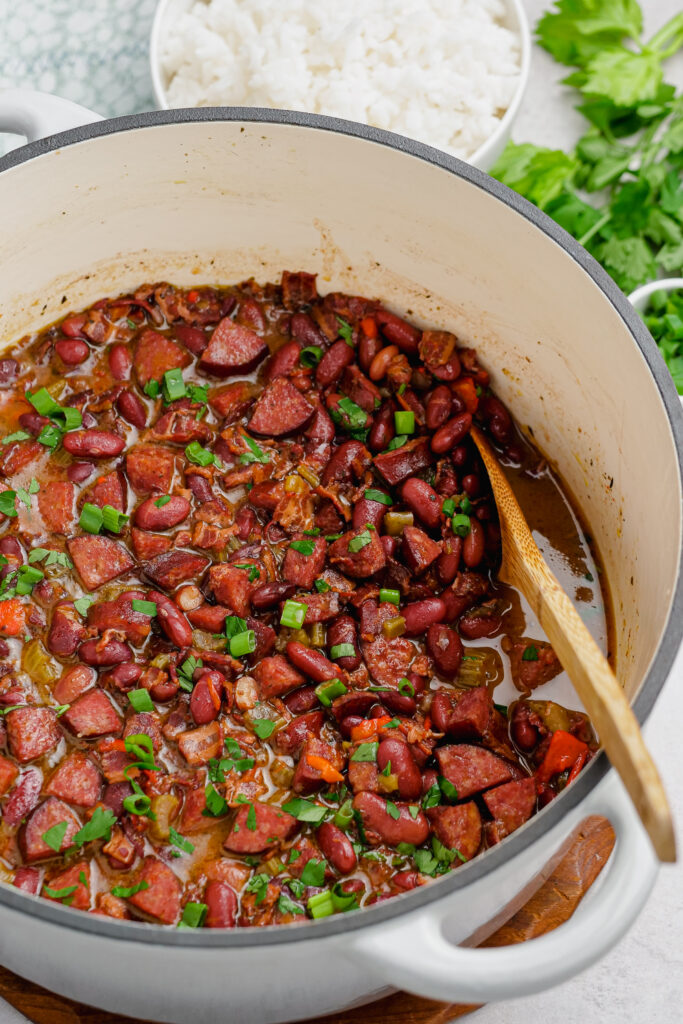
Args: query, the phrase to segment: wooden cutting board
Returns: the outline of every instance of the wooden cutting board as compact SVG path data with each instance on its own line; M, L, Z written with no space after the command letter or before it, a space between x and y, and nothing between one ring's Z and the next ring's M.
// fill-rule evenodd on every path
M515 915L484 942L483 946L500 946L518 943L551 931L570 917L606 862L614 844L614 831L605 819L593 817L586 820L569 850L543 885ZM131 1024L131 1019L104 1012L55 995L0 967L0 994L34 1024ZM455 1005L418 998L401 992L365 1006L322 1019L320 1024L446 1024L475 1010L475 1006Z

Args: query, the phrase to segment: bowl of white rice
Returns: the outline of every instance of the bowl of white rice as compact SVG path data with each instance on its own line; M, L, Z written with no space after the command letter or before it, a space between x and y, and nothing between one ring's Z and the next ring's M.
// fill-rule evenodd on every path
M156 99L161 108L220 106L275 108L324 114L370 125L419 140L487 170L505 147L527 83L530 58L530 34L522 0L303 0L159 0L151 35L151 69Z

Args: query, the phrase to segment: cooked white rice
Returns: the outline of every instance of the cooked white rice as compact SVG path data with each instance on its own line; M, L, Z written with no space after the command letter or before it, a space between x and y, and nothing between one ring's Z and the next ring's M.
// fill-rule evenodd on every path
M520 72L520 41L518 35L502 25L507 5L499 0L246 0L198 0L169 26L162 42L162 65L168 84L167 95L170 106L237 105L275 107L333 115L405 134L466 159L492 134L514 95Z

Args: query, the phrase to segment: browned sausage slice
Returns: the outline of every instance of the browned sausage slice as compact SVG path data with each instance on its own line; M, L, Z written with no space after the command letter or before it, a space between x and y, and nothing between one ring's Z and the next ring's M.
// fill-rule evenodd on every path
M178 918L180 911L181 884L171 869L153 856L147 856L145 860L139 877L138 882L146 882L148 887L137 892L129 898L131 903L140 911L168 925L173 924Z
M485 793L483 798L496 823L499 837L507 835L518 828L530 818L536 806L536 783L534 777L529 777L504 784Z
M226 377L239 373L252 371L265 357L268 353L267 345L253 330L234 321L229 317L225 317L218 323L211 336L208 345L200 357L199 364L200 369L215 376Z
M477 852L481 843L482 827L481 815L474 800L457 806L440 806L429 809L427 814L437 839L446 847L451 850L456 850L467 860L471 859ZM462 861L457 857L453 862L453 867L457 867Z
M281 841L291 838L298 828L297 819L276 806L255 802L250 807L245 805L239 808L231 830L224 843L225 849L238 853L259 853ZM249 812L253 808L255 823L249 818Z
M95 689L85 694L67 709L62 718L71 731L80 737L91 737L120 732L122 723L117 712L106 694L100 689Z
M181 752L189 764L193 766L204 764L218 755L222 745L221 730L217 722L211 722L198 728L181 733L177 741Z
M55 713L51 708L29 707L22 707L8 713L6 717L7 731L10 751L17 760L24 763L42 756L55 746L61 737Z
M204 570L209 563L210 559L190 551L180 550L173 550L158 555L145 563L143 567L146 574L157 586L169 590L173 590L181 583L196 579Z
M254 584L250 582L248 570L226 565L213 565L209 572L209 585L216 599L230 608L235 615L245 617L249 615L251 606L251 594L255 588Z
M327 552L327 545L324 537L309 538L302 533L295 533L285 555L282 573L284 580L305 590L310 590L322 571L324 566Z
M265 658L253 669L253 675L259 685L261 697L266 700L272 697L281 695L304 684L306 678L290 664L284 656L278 654L272 657Z
M425 532L415 526L403 528L402 550L406 565L414 575L420 575L441 555L441 545L432 540Z
M51 778L46 788L47 794L82 807L92 807L99 801L102 785L102 778L96 766L85 754L79 751L75 751L62 761Z
M329 551L329 559L330 563L337 566L341 572L354 578L365 578L373 575L383 569L386 563L386 555L377 531L366 529L349 531L331 545Z
M480 747L464 744L439 747L435 752L443 776L456 787L459 799L463 799L483 790L512 780L520 776L521 772L515 765Z
M211 391L209 395L209 404L216 414L224 420L226 425L231 423L240 418L249 409L258 390L256 385L249 381L237 381Z
M389 452L383 452L375 456L374 463L376 467L388 483L393 486L431 466L432 459L428 438L417 438L407 442L401 447Z
M174 453L165 447L153 445L141 445L133 448L126 454L126 472L131 486L136 494L141 495L148 494L153 491L167 493L171 487L175 462Z
M249 425L251 431L260 435L278 437L293 433L303 429L314 414L314 408L287 378L276 378L266 389L257 401Z
M101 633L108 629L114 629L123 634L126 640L135 645L140 645L149 635L151 631L150 616L133 609L132 604L133 600L146 600L146 595L144 591L131 590L123 593L113 600L93 604L88 610L88 623Z
M55 851L43 839L44 834L56 825L66 821L67 826L60 846L60 853L69 846L73 837L80 829L81 823L71 808L60 800L54 797L49 797L30 816L20 831L19 836L19 842L25 862L30 863L55 856Z
M70 482L50 481L42 485L38 495L38 505L40 513L48 530L58 534L68 535L71 531L74 515L74 485Z
M67 542L69 553L87 590L92 591L132 569L134 565L132 557L124 546L107 537L83 535L72 539Z
M137 343L133 364L139 383L142 388L151 380L160 381L166 371L173 369L186 367L190 364L191 359L187 352L183 351L177 344L165 336L147 328L141 334Z

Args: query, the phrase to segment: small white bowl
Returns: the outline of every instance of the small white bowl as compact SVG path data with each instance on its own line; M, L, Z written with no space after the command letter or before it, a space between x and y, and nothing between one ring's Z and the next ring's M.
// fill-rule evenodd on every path
M637 312L642 313L647 309L650 297L654 293L658 291L671 292L680 290L683 291L683 278L664 278L662 279L653 281L641 286L628 296L629 300Z
M467 162L487 172L494 164L510 138L513 124L519 110L528 81L531 61L531 35L527 17L522 0L504 0L507 10L505 26L517 32L520 38L520 73L518 85L513 99L492 135L474 152ZM161 63L162 41L169 25L192 7L196 0L159 0L154 17L150 40L150 65L153 88L158 107L165 110L170 108L167 96L168 80Z

